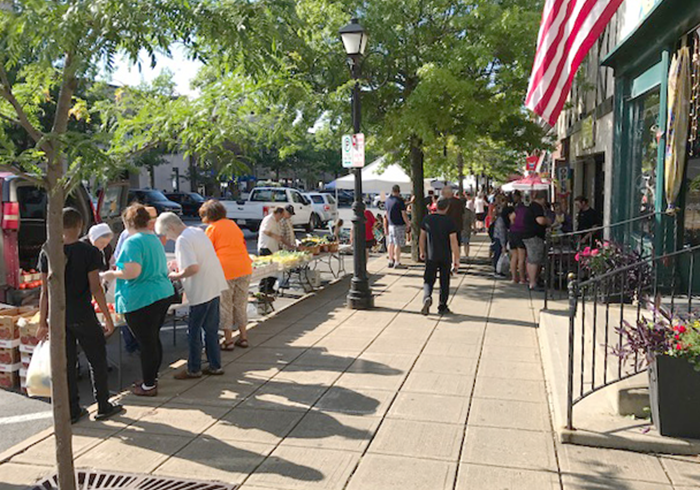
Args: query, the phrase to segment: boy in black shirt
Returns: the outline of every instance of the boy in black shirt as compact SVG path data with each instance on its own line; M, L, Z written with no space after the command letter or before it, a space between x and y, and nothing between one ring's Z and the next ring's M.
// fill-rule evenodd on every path
M457 239L457 228L451 218L447 214L450 204L450 200L442 198L437 202L437 214L428 215L423 222L419 241L420 255L421 260L425 260L426 264L424 276L424 294L423 307L421 311L422 315L428 315L432 302L432 293L438 270L440 273L440 295L438 311L441 315L450 313L447 304L449 293L451 265L456 271L459 267L459 247Z
M71 416L71 421L75 423L87 414L87 410L80 407L77 383L77 374L78 343L86 356L90 367L94 395L98 405L97 421L122 412L124 407L109 403L108 372L105 335L110 335L114 330L114 326L100 281L99 274L102 264L102 256L97 248L79 240L83 226L82 216L76 209L66 208L63 212L63 230L64 251L66 258L65 276L66 292L66 347L68 380ZM42 277L42 286L40 304L40 328L36 337L45 339L48 334L48 294L47 283L49 271L48 258L44 250L40 254L39 267ZM104 315L106 324L103 332L91 302L93 296Z

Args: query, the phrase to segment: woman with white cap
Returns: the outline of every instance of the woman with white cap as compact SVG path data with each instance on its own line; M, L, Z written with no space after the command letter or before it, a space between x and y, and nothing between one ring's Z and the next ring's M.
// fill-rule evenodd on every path
M102 272L109 270L110 266L110 262L113 254L111 244L114 234L108 224L104 223L100 223L91 227L88 232L88 235L81 240L96 247L101 252L103 259L103 263L101 269Z

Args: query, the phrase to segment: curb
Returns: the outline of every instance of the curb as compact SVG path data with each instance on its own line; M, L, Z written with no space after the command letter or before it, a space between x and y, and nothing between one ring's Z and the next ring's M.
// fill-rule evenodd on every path
M566 428L566 357L569 352L560 352L550 340L561 328L551 311L541 310L538 334L541 354L545 375L545 381L548 399L552 416L553 426L559 441L565 444L569 444L612 449L618 449L644 453L672 454L685 455L700 455L700 440L693 440L668 437L664 437L653 431L648 434L639 432L607 431L596 431L583 428L571 430ZM615 383L605 389L615 389ZM622 415L619 419L626 419Z

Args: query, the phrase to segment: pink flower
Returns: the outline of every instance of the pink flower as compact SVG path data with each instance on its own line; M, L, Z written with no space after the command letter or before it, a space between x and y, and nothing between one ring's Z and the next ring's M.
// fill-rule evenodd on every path
M685 326L684 325L680 325L678 328L678 332L682 334L686 332L687 330Z
M583 251L583 256L586 257L590 256L591 254L591 248L589 247L585 247Z
M600 252L599 249L593 249L591 252L591 256L595 257L595 256L599 255Z
M576 253L575 257L574 257L576 262L579 262L581 257L580 254L581 253Z
M681 351L679 350L683 350L683 345L680 343L679 342L676 346L676 350Z

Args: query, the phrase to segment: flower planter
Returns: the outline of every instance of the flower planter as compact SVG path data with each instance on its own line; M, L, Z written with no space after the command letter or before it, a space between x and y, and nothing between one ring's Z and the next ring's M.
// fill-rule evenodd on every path
M663 355L657 355L654 362L648 368L652 419L660 434L666 436L700 439L700 374L687 360Z

